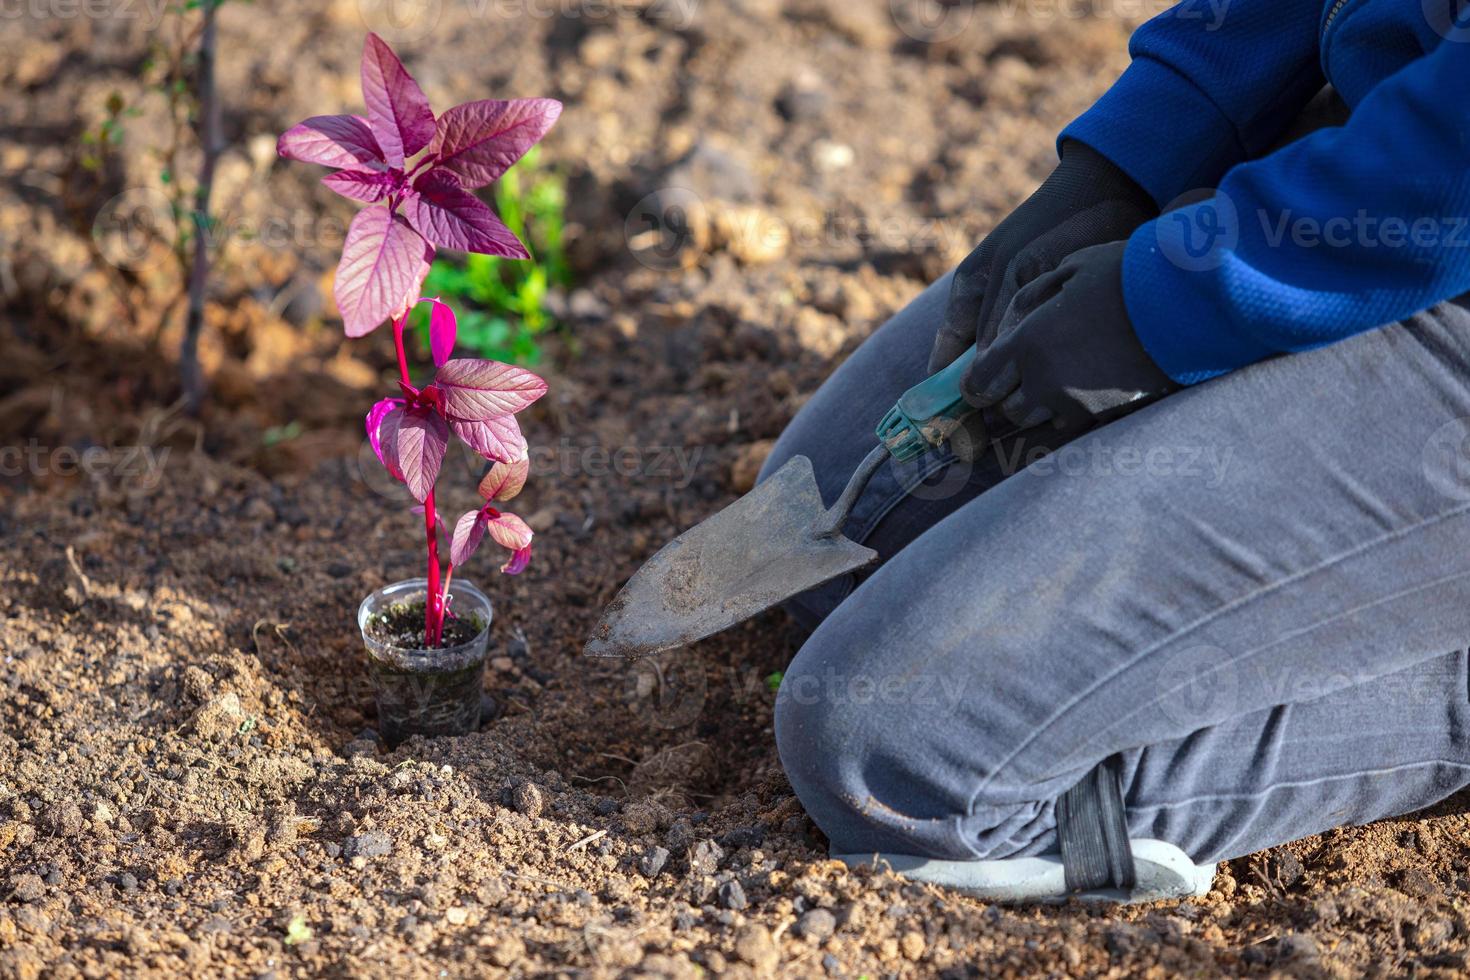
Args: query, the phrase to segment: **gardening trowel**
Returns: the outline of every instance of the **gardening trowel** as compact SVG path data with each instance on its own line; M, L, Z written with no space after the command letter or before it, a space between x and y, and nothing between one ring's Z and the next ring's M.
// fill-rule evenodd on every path
M977 351L973 346L955 362L904 393L876 427L879 442L858 467L836 502L828 509L821 499L810 459L799 454L734 503L674 539L639 568L605 610L583 650L587 655L636 657L692 643L734 625L786 599L875 561L877 553L844 537L841 531L857 498L886 458L908 461L944 444L976 410L962 399L960 381Z

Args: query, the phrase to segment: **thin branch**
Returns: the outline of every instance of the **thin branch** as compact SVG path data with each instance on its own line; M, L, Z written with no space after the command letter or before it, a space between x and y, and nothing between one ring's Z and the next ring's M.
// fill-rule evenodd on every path
M185 403L190 413L197 413L203 400L204 382L198 359L198 340L203 321L206 288L210 265L209 247L213 237L209 207L216 163L220 152L220 108L215 86L216 28L216 13L219 0L203 0L203 27L200 34L198 65L199 133L202 161L193 214L195 240L192 267L190 272L188 310L180 353L180 373Z

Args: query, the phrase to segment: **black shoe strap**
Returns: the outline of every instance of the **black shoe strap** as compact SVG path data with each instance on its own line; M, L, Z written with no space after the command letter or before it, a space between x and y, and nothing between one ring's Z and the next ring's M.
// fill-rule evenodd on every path
M1137 881L1121 793L1120 760L1115 756L1098 765L1058 799L1056 806L1057 829L1067 888L1071 891L1088 891L1112 886L1128 892Z

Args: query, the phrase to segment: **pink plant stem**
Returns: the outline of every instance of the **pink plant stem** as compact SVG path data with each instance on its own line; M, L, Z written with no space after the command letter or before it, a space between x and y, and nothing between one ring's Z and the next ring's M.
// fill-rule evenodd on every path
M424 512L427 552L427 590L424 641L426 650L434 648L442 638L443 620L443 597L440 581L440 567L437 548L438 542L435 493L431 490L424 501ZM406 309L403 314L394 321L394 340L401 381L406 385L411 385L404 342L404 330L409 314Z
M437 533L435 511L435 494L431 491L425 500L425 524L427 551L428 598L426 604L426 621L425 626L426 648L435 648L442 637L443 623L443 594L440 582L440 567L437 551Z

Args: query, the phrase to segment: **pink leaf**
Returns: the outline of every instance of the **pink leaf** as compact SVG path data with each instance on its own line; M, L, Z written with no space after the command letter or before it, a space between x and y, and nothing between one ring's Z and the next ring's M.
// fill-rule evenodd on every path
M389 46L375 34L369 32L365 42L361 66L361 82L369 123L387 162L396 167L402 167L405 159L427 146L436 133L435 120L427 98Z
M451 537L450 554L451 565L462 567L480 544L486 531L486 524L483 519L485 511L467 511L456 523Z
M451 356L457 337L457 322L454 311L446 304L436 299L431 301L430 340L432 359L436 367L442 366Z
M439 118L430 151L439 158L439 165L459 175L463 186L471 189L486 185L499 177L550 129L562 111L561 103L552 99L476 100L450 108Z
M493 512L487 523L487 529L492 539L505 548L515 550L529 546L533 535L529 526L519 517L513 514Z
M358 116L344 115L325 115L312 117L293 127L278 138L277 153L284 158L350 170L359 168L363 165L384 162L384 156L366 120Z
M488 501L504 501L512 499L519 494L527 480L529 473L529 458L520 458L509 462L502 460L495 461L480 482L478 488L479 494Z
M403 413L404 399L386 397L373 405L366 417L366 429L370 444L379 460L394 478L403 481L403 476L396 463L397 455L393 440Z
M397 452L397 461L409 490L414 499L422 503L433 489L447 448L448 430L443 418L427 409L413 407L407 409L398 427L394 441Z
M393 174L383 171L342 170L323 177L321 182L330 189L347 198L366 203L375 203L384 199L393 189L396 181Z
M492 539L502 546L512 551L511 557L500 570L507 574L519 574L529 563L531 553L532 531L520 517L509 513L497 513L487 522L487 530Z
M439 368L436 375L436 383L443 393L446 414L452 418L468 421L488 420L519 412L546 393L548 384L535 374L511 365L487 359L452 359Z
M499 569L504 573L510 575L520 574L529 564L532 553L532 548L528 543L527 547L516 549L510 559Z
M348 337L359 337L369 333L385 320L398 315L417 297L433 257L433 248L402 219L385 208L373 207L359 211L349 227L335 281L334 294Z
M469 252L521 259L530 257L523 245L486 204L460 186L457 178L446 170L434 169L419 177L414 184L414 194L406 195L403 204L403 214L425 238L437 246Z
M494 461L512 461L525 458L528 452L527 443L514 416L506 415L497 418L468 421L450 418L449 423L456 435L473 450L487 459Z
M525 568L529 561L531 552L532 531L519 516L500 512L487 504L478 511L467 512L457 521L451 540L451 565L462 566L479 546L487 532L494 541L512 551L512 556L501 569L508 574L517 574Z

